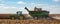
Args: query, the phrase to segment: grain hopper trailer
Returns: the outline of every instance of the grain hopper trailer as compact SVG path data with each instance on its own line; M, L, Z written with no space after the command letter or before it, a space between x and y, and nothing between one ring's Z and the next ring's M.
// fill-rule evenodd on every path
M39 9L35 7L34 10L35 11L29 11L26 6L25 8L33 18L37 17L37 19L41 18L45 18L49 17L49 11L41 10L39 7Z

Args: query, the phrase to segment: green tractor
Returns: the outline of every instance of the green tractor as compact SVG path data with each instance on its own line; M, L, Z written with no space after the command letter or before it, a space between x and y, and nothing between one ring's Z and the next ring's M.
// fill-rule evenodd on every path
M29 11L26 6L25 8L33 18L37 17L37 19L41 18L45 18L49 17L49 11L41 10L41 8L37 8L35 7L34 11Z
M18 14L13 14L9 15L9 19L17 19L22 20L23 19L22 12L23 11L17 11L16 13Z

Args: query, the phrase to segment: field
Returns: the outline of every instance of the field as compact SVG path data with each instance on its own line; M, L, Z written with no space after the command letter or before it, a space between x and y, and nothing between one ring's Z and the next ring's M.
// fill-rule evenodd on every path
M53 19L49 20L51 19L46 19L34 20L16 20L4 19L0 19L0 24L60 24L60 21L58 20Z

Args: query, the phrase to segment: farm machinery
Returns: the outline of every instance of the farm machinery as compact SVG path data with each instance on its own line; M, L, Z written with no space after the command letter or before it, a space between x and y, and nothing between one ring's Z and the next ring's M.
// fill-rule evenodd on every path
M22 21L23 18L22 11L18 11L16 12L17 14L10 15L9 18L10 19L21 19Z
M34 11L29 11L26 6L25 8L33 18L37 18L37 19L41 18L45 18L49 17L49 11L42 10L41 8L36 8L35 6Z
M33 19L37 18L37 19L41 18L45 18L49 17L49 11L43 10L41 8L37 8L35 7L33 11L28 10L28 8L26 6L25 9L30 13L27 15L23 16L22 11L17 11L16 13L18 14L12 14L8 16L4 17L10 19L23 19L24 17L27 18L25 16L30 16L28 18L32 18L33 16Z
M33 11L30 11L30 10L29 11L27 7L24 8L28 11L30 16L28 18L31 18L32 15L33 19L37 18L38 20L39 18L48 18L49 17L49 11L43 10L41 8L37 8L35 7ZM20 19L21 17L24 18L24 16L22 15L22 11L17 11L17 15L14 16L10 16L10 18L12 18L13 19L13 17L14 17L14 19ZM27 14L25 18L28 16ZM20 17L20 16L22 16Z

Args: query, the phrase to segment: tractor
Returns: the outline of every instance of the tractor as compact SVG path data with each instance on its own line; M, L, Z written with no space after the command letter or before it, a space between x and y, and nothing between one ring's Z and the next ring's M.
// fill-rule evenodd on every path
M9 15L9 19L17 19L22 20L23 19L22 12L23 11L17 11L16 13L18 14L13 14Z

